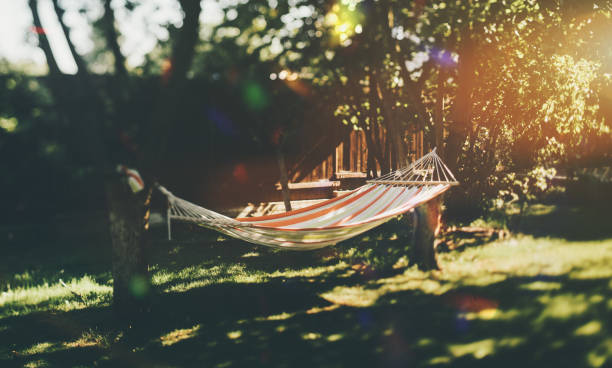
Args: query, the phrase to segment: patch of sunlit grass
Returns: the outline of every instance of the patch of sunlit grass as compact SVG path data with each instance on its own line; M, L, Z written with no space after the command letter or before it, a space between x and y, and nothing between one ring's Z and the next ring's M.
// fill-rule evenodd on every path
M295 313L288 313L284 312L279 314L274 315L264 316L255 318L256 321L275 321L286 320L295 316Z
M240 257L243 258L244 258L257 257L261 255L257 252L248 252L244 254Z
M596 334L600 332L602 328L601 322L597 321L594 320L587 323L575 330L574 334L578 336L585 336L592 335Z
M243 332L239 330L235 330L237 331L231 331L226 334L229 339L234 340L238 339L242 336Z
M196 336L201 327L200 325L196 325L192 327L185 329L177 329L170 332L160 337L159 339L162 346L170 346L175 344L181 341L192 338L192 337Z
M481 359L496 352L499 348L514 347L524 343L524 338L518 337L510 337L496 340L492 338L477 341L465 344L453 344L449 345L449 352L456 358L462 357L468 355L470 355L477 359Z
M545 307L537 321L540 322L549 318L560 319L567 319L571 317L581 315L586 311L590 304L585 295L583 294L575 294L567 293L565 294L552 296L546 295L539 297L538 301Z
M495 340L490 338L465 344L450 344L449 349L450 353L455 357L462 357L466 355L471 355L475 358L480 359L484 357L493 353L495 348Z
M488 320L509 321L514 319L520 316L521 311L514 309L507 310L488 308L480 311L459 313L459 317L469 321L470 320Z
M108 302L112 292L112 287L108 285L100 284L87 275L77 279L73 279L64 286L59 282L53 284L45 283L39 285L18 287L9 289L0 293L0 316L17 315L34 311L38 311L55 309L62 310L71 310L84 308L85 306L100 305ZM73 293L75 293L83 297L85 303L78 297Z
M333 342L341 340L344 336L343 334L335 333L337 334L332 334L328 336L327 336L326 340L330 342Z
M588 353L587 357L587 361L590 367L601 367L612 358L612 338L608 338L603 341L593 350Z
M240 264L224 264L216 266L208 267L198 265L194 266L190 266L177 271L160 270L152 276L152 281L154 285L162 286L167 285L163 290L166 292L181 292L195 288L207 286L212 284L235 283L259 283L265 281L265 274L262 272L247 272L244 265Z
M285 325L278 325L275 329L276 332L280 333L284 332L287 328Z
M24 364L23 368L41 368L50 366L46 361L42 359L37 359L39 360L30 361Z
M363 286L360 285L351 287L341 286L336 287L330 291L319 294L322 298L332 303L355 307L368 307L373 305L384 292L381 290L377 290L367 289Z
M306 314L316 314L318 313L332 311L339 308L341 306L338 304L333 304L328 306L322 307L315 307L311 308L306 311Z
M583 278L606 277L611 269L607 266L612 260L612 239L601 241L571 242L561 239L535 238L526 236L495 242L484 247L467 248L464 252L443 254L439 257L445 271L443 277L449 280L461 280L464 285L485 285L501 281L510 276L534 277L542 275L555 276L569 273L572 278ZM587 264L589 267L580 267Z
M536 281L531 283L525 284L520 286L520 288L528 290L536 291L553 290L557 290L561 289L562 285L561 283L557 282L550 282Z
M301 336L303 340L316 340L321 338L323 336L319 333L313 332L306 332L308 333L303 333Z
M276 271L270 274L270 277L282 277L286 278L303 277L317 277L322 275L326 273L330 273L335 271L344 269L348 268L348 264L342 262L332 265L328 266L310 267L299 269L290 270Z
M234 283L241 284L246 284L263 283L275 278L317 277L334 271L343 269L348 267L346 263L340 262L334 265L314 267L307 267L299 269L291 269L279 270L269 273L259 269L250 269L242 263L233 264L225 263L220 265L210 266L197 265L186 267L182 269L174 271L163 269L158 270L153 274L152 279L153 285L165 287L163 292L183 292L195 288L203 287L214 284Z
M33 355L55 351L61 348L58 344L49 342L40 342L33 345L19 352L20 355L24 355L28 356Z

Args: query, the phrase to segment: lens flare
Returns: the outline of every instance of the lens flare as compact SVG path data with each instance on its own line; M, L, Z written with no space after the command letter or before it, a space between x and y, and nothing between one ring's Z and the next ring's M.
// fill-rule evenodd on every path
M339 3L334 4L329 12L325 15L324 22L325 26L331 29L332 41L334 43L346 45L350 44L351 37L362 32L362 25L365 18L364 14L359 10L355 1L350 1L344 0Z
M248 175L247 170L245 165L241 163L235 165L233 172L233 176L238 182L243 183L247 182L248 180Z
M207 116L209 120L213 122L220 132L228 136L233 136L237 135L237 131L232 122L223 112L218 110L214 108L210 108L207 112Z
M258 83L252 82L247 82L243 88L243 99L245 103L250 109L255 110L263 110L268 106L269 100L268 96L266 92Z

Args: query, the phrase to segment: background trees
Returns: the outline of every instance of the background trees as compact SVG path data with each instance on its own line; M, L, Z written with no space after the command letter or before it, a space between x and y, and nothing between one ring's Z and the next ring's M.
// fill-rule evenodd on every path
M179 161L201 168L184 187L196 187L207 174L236 178L244 187L250 178L239 169L238 158L292 151L306 130L341 124L366 132L369 175L386 172L406 162L411 130L423 130L428 147L437 146L463 185L447 198L448 214L466 218L491 205L491 200L543 182L542 177L610 159L610 79L612 55L609 1L550 1L516 0L409 2L387 0L293 1L229 1L222 4L222 17L213 25L200 23L208 3L195 0L168 1L165 7L176 11L176 22L162 21L153 26L166 31L140 65L127 64L117 14L155 13L148 1L85 0L74 2L52 1L78 75L62 75L38 13L39 1L29 0L35 34L47 60L48 75L40 78L29 76L10 65L3 64L0 142L2 168L16 174L2 179L6 192L29 191L3 201L24 216L50 208L55 210L107 204L112 213L113 230L118 261L134 259L135 272L146 279L145 238L150 187L140 196L130 195L112 173L117 162L140 167L149 186L158 178L171 182ZM65 18L65 10L91 21L93 50L80 56ZM233 154L227 169L208 154L214 146ZM120 277L120 266L114 278L129 297L132 276ZM278 169L263 167L262 174L278 177ZM29 182L45 182L45 190ZM241 199L239 192L228 194Z

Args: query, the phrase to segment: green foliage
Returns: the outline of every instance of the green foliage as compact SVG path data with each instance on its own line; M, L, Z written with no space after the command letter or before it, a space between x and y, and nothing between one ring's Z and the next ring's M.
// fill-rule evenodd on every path
M504 176L496 183L490 184L494 187L499 188L498 197L493 200L493 206L498 209L501 209L512 205L517 202L523 204L529 203L542 198L547 193L556 189L550 185L557 172L554 168L546 169L543 167L536 167L526 175L519 177L514 173L509 173Z
M501 178L512 173L524 175L536 167L564 169L607 154L606 148L612 141L604 96L610 85L610 44L606 38L610 9L606 1L568 2L539 2L534 0L411 2L357 0L332 2L318 1L258 1L221 3L224 17L215 24L204 24L194 51L195 60L188 75L223 87L227 106L237 102L244 113L236 114L234 122L256 147L267 147L282 130L282 141L300 136L315 116L327 124L341 124L366 133L371 174L390 169L411 151L410 130L424 130L426 148L449 146L448 159L466 190L460 195L483 208L503 190ZM149 86L153 92L161 90L173 70L172 50L180 43L180 22L167 20L169 24L150 24L160 38L143 65L131 70L130 80L140 77L159 79L160 84ZM138 100L132 81L111 86L125 95L119 99L107 90L103 93L106 112L97 112L110 132L115 122L143 143L149 117L135 110L132 100ZM109 73L111 68L102 19L95 19L94 5L84 2L68 6L82 8L79 14L93 24L93 50L87 58L94 72ZM175 132L189 124L189 133L181 132L199 142L205 140L202 114L181 114L179 106L171 125ZM220 105L199 85L180 90L177 100L186 101L198 95L210 105ZM0 116L3 132L28 126L23 118L4 111ZM153 19L159 10L148 10L142 2L127 2L122 10L129 14L148 11ZM63 152L63 145L50 142L43 151L53 153ZM67 120L51 114L49 120Z

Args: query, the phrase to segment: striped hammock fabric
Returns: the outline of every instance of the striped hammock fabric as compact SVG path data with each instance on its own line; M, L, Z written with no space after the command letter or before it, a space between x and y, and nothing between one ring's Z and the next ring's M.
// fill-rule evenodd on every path
M336 198L330 199L305 208L275 215L233 219L202 207L175 196L163 187L158 186L159 190L167 196L169 204L167 217L169 237L171 233L171 221L176 220L189 222L213 229L232 237L256 244L279 248L302 250L310 250L332 245L360 234L388 221L394 217L404 213L441 194L458 183L451 172L436 154L435 149L408 167L367 182L364 186Z

